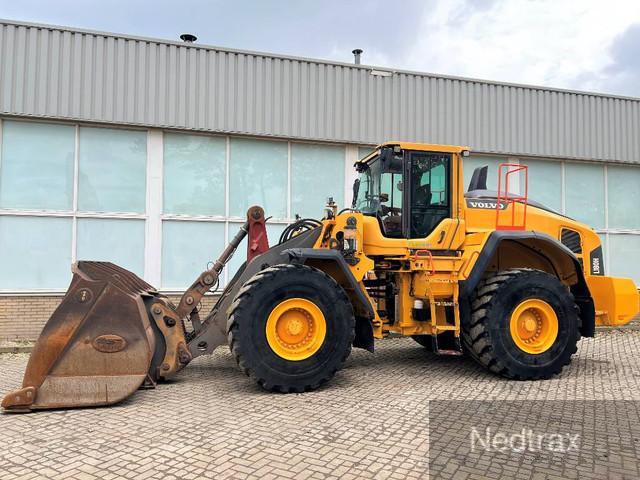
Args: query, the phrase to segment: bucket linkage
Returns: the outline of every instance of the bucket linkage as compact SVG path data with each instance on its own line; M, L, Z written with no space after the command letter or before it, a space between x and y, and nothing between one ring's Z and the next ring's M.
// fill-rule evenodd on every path
M32 351L25 373L21 389L7 394L2 401L2 408L9 412L23 412L37 409L100 406L116 403L131 395L140 387L153 387L159 381L170 377L186 366L202 349L190 346L188 342L212 326L221 332L208 346L207 353L225 341L226 316L209 314L202 323L197 312L202 297L216 286L223 269L245 237L249 234L247 262L268 249L263 208L255 206L248 209L247 220L211 268L203 272L182 296L176 307L153 287L130 271L108 262L80 261L72 266L73 277L70 286L61 303L46 324ZM184 321L192 323L193 331L188 333Z

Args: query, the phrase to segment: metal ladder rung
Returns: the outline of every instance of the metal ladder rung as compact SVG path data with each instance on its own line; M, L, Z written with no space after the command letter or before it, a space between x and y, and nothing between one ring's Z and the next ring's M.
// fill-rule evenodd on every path
M437 331L435 332L446 331L454 331L456 330L456 326L454 325L437 325L435 329Z

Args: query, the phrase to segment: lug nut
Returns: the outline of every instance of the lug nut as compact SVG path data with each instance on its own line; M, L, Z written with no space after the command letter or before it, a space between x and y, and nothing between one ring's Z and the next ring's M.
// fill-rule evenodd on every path
M154 314L158 314L162 313L162 309L158 306L156 306L153 308L153 312Z

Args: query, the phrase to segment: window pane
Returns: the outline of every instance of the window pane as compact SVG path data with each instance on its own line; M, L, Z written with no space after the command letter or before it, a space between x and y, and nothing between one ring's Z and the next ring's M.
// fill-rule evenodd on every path
M164 133L164 213L195 215L225 215L225 167L226 143L225 138Z
M609 247L611 266L605 273L615 276L619 276L633 278L636 284L640 283L640 271L637 266L640 265L640 235L618 234L609 234Z
M232 258L225 269L228 271L228 280L233 279L232 278L242 264L246 261L247 255L247 242L245 238L239 246ZM277 244L280 236L286 226L285 224L276 224L266 223L269 245L273 246ZM232 238L237 232L242 224L238 223L229 223L229 237Z
M83 211L112 212L134 212L143 213L145 209L146 187L146 152L147 132L92 128L80 128L79 165L79 209Z
M292 198L291 213L293 217L297 214L304 218L310 217L315 218L321 217L327 198L331 196L341 209L345 207L344 200L345 147L293 143L291 147L292 163Z
M501 158L481 156L470 156L463 159L464 183L464 190L467 191L471 179L475 168L487 165L488 167L487 180L487 189L497 191L498 183L498 166L502 163L506 163L509 161L505 158L501 159Z
M604 170L602 166L587 164L571 163L567 162L565 168L566 214L571 217L577 220L585 223L594 228L604 228L605 224L604 205L605 200L604 195Z
M640 167L608 166L607 170L608 192L608 212L609 228L621 228L640 229L640 183Z
M71 210L73 199L74 156L75 146L75 126L21 122L3 121L2 146L0 170L0 208Z
M560 162L537 160L527 160L520 163L528 166L528 177L529 185L528 198L538 202L558 212L562 212L562 167ZM525 188L525 176L523 172L520 176L521 188L520 192L524 194Z
M401 209L403 197L400 187L402 184L402 173L386 172L381 174L380 185L380 191L389 194L389 198L388 202L381 202L384 203L388 203L388 206ZM366 189L365 183L361 188Z
M288 154L287 143L233 138L230 144L230 215L245 217L247 209L253 205L261 205L265 210L266 216L272 216L276 218L286 218Z
M600 238L602 250L605 266L605 275L609 275L610 273L610 265L607 264L608 254L608 245L607 234L605 233L598 233L599 238Z
M142 277L144 273L145 220L113 219L78 219L77 230L77 260L92 260L109 261L133 272Z
M372 147L359 147L358 150L358 158L359 160L362 159L372 152L375 147L371 146Z
M207 263L216 259L224 248L224 223L176 221L163 221L162 267L162 289L168 289L183 290L190 286L193 282L207 267Z
M71 278L71 252L72 220L67 218L24 217L0 216L0 289L17 290L40 289L63 289L67 287Z

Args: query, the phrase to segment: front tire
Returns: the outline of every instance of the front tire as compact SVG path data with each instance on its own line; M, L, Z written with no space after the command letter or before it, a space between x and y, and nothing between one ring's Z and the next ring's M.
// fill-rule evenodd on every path
M509 269L485 278L478 287L473 301L471 318L463 322L462 335L464 347L476 361L493 372L505 377L524 380L545 379L561 372L562 368L570 363L571 357L577 350L577 343L580 338L580 320L577 307L568 288L555 277L544 272L531 269Z
M354 335L355 321L351 304L346 294L333 278L318 269L301 265L277 265L265 269L253 276L239 291L231 308L228 331L230 348L241 370L268 391L301 392L315 389L332 378L343 366L350 353Z

